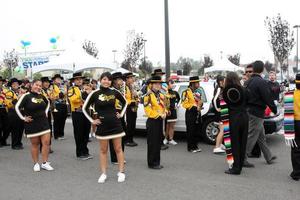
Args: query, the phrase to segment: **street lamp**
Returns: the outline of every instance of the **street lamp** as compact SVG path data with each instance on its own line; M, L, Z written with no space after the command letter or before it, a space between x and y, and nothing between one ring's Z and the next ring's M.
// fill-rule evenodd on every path
M165 62L166 74L166 78L167 80L170 76L170 52L169 35L169 22L168 5L168 0L164 0L164 10L165 26Z
M298 59L299 61L298 56L298 28L300 28L300 25L296 25L292 28L296 28L297 30L297 34L296 39L297 37L296 41L297 39L296 53L296 66L297 72L299 72L298 65Z
M114 58L112 59L115 61L113 61L116 65L116 54L117 50L112 50Z

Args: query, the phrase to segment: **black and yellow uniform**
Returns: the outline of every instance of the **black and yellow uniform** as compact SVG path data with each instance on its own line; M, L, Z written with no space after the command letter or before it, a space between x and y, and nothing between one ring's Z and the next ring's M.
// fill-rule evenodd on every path
M168 109L169 113L166 119L166 122L176 122L177 120L177 111L176 107L177 105L180 101L180 96L177 92L172 89L168 89L168 92L167 97L169 101L169 107Z
M84 103L83 94L81 91L80 87L75 85L75 86L70 87L68 91L68 96L71 107L74 136L76 145L76 155L77 157L88 156L89 154L89 150L87 146L89 138L89 133L91 128L91 124L87 118L84 115L82 111L83 101Z
M197 135L199 135L200 131L200 125L197 121L197 117L200 111L197 109L198 107L197 103L195 99L194 93L191 88L189 88L182 92L182 107L186 109L185 116L185 120L187 131L187 150L189 151L193 151L198 149L197 140Z
M109 143L110 153L111 161L112 163L116 163L117 162L117 158L114 148L112 140L110 140ZM124 153L125 139L127 134L127 130L125 118L124 116L120 118L122 126L123 129L125 133L125 137L122 137L122 149ZM117 99L116 98L115 107L117 112L120 113L121 113L123 108L124 108L125 104L123 104ZM113 88L117 90L122 94L120 90L117 88Z
M148 94L145 95L143 100L145 113L146 114L148 118L146 123L147 133L147 156L148 166L151 168L160 166L160 152L161 144L163 133L163 124L164 122L163 117L168 113L164 104L164 100L165 96L159 92L160 91L155 92L151 90Z
M50 128L51 136L52 134L52 118L51 109L51 105L52 103L50 98L51 96L51 91L49 89L45 88L42 89L42 94L49 100L50 104L50 108L48 112L48 120ZM50 142L51 144L51 141Z
M50 134L50 128L47 117L47 114L50 107L50 103L46 97L41 94L36 93L32 92L28 92L30 93L23 94L18 101L15 107L17 113L20 118L20 119L25 120L25 116L31 116L33 121L29 122L25 122L24 124L25 130L25 134L27 138L37 137L46 134ZM20 109L23 109L23 114L21 113Z
M132 86L127 86L126 84L125 93L125 97L128 104L126 115L127 129L126 142L128 145L129 146L134 143L133 137L134 137L136 129L137 112L138 106L138 97L136 97L132 94L132 90L129 88Z
M101 124L97 126L96 134L96 138L102 140L107 140L122 137L126 135L122 127L122 123L120 119L118 119L116 115L117 111L115 106L116 104L116 100L120 101L122 105L126 105L122 109L120 114L122 117L125 113L127 105L126 100L119 91L115 89L107 88L100 86L100 89L93 91L87 98L85 103L83 107L83 111L85 115L90 122L93 122L93 118L90 115L87 109L92 105L95 109L99 118L101 122Z
M52 96L54 103L53 117L54 137L56 139L65 137L64 136L64 132L65 124L67 117L67 112L68 114L67 107L65 96L65 87L61 88L58 85L54 84L53 87Z
M15 104L17 103L18 99L18 91L14 91L10 89L6 91L5 96L5 102L8 113L8 121L9 127L8 129L11 134L11 147L14 149L18 149L23 147L22 141L22 137L24 130L24 123L18 116L15 109Z
M6 146L7 144L7 142L6 141L9 136L8 115L6 108L5 101L5 94L7 90L7 89L2 86L0 88L0 147L2 146ZM3 81L2 77L0 77L0 80Z
M294 92L294 117L295 137L295 141L297 145L297 146L292 147L291 152L291 158L293 170L291 174L289 175L295 180L299 180L300 178L300 77L298 74L296 77L296 85L297 89Z

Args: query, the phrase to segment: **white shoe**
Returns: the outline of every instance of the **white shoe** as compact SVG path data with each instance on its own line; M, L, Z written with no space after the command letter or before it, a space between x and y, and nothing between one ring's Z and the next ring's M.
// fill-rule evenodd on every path
M163 142L164 145L166 145L170 142L166 139L164 139Z
M50 164L50 162L45 162L47 163L42 163L41 168L48 171L53 171L54 169Z
M96 136L96 134L94 133L92 133L92 137L95 138Z
M63 137L59 137L58 140L65 140L65 138Z
M169 141L169 144L173 145L177 145L179 143L175 142L173 139Z
M218 148L214 148L213 151L214 154L218 154L225 153L225 149L224 151L221 147L216 147Z
M222 144L220 145L221 149L226 150L226 149L225 145Z
M89 138L92 138L92 133L89 133Z
M126 177L125 173L121 172L119 172L118 175L118 182L120 183L124 182Z
M107 179L107 175L103 173L102 173L98 180L98 183L105 183L106 179Z
M39 172L40 171L40 167L39 163L36 163L33 168L34 173L35 172Z

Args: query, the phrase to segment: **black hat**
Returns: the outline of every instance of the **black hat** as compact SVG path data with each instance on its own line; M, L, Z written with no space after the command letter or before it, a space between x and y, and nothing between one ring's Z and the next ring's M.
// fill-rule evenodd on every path
M52 78L52 80L56 80L54 79L59 78L62 80L65 79L59 74L55 74Z
M198 76L192 76L194 77L190 77L189 80L190 83L200 82L200 80Z
M151 81L150 79L150 83L163 83L164 81L163 82L161 76L159 76L155 75L157 76L152 76Z
M90 79L89 78L85 78L83 81L83 84L90 84Z
M83 74L80 72L76 72L78 73L74 73L73 76L70 80L75 80L73 79L80 78L85 79L85 77L81 75Z
M223 92L223 97L225 101L228 105L236 105L234 106L242 105L244 103L245 95L241 86L233 85L225 88Z
M126 73L124 73L123 76L126 80L126 78L134 77L136 76L132 73L130 72Z
M49 77L41 77L40 81L41 79L41 82L47 82L51 83L51 79L50 81Z
M22 83L22 81L17 79L18 78L14 78L10 79L10 80L7 84L8 87L11 87L12 83L17 82L20 86Z
M155 69L153 73L152 72L151 76L162 75L164 75L166 73L161 70L163 69Z
M296 85L297 83L300 84L300 74L296 74L296 80L295 78Z
M112 79L115 80L121 78L119 79L123 79L123 76L121 72L116 72L112 74Z

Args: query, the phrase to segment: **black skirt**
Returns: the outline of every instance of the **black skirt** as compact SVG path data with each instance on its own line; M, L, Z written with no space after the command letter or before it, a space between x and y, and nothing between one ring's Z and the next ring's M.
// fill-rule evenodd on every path
M50 128L49 124L48 119L46 116L38 118L32 120L34 121L27 123L28 122L24 122L24 124L25 134L27 138L37 137L42 135L50 133Z
M175 109L170 109L170 115L166 117L166 121L169 122L176 122L177 120L177 110Z

